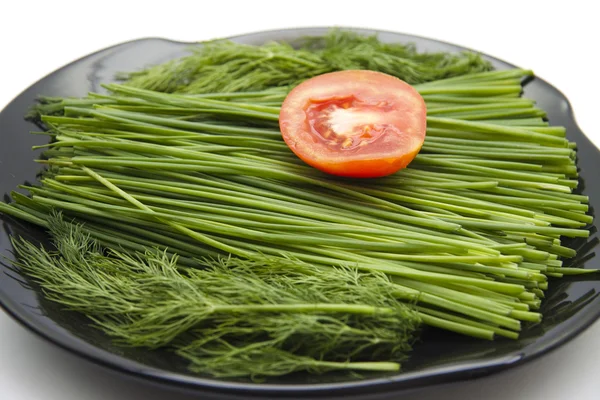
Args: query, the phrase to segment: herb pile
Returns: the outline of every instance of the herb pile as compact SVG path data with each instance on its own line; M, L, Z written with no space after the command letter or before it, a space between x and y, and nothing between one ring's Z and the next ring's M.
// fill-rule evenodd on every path
M47 166L39 186L24 186L32 196L13 193L11 204L0 203L0 211L50 229L58 252L48 251L20 239L14 240L19 266L39 283L51 299L89 316L100 328L124 344L154 348L167 345L189 360L192 371L219 376L272 376L298 371L322 372L335 369L398 370L421 324L484 339L517 338L524 322L540 322L538 311L550 278L594 271L563 267L562 259L576 256L576 251L563 245L560 238L589 237L588 197L577 193L576 145L566 139L564 127L549 126L543 111L521 96L522 82L533 74L526 70L488 71L489 65L476 55L419 54L407 46L381 44L377 40L334 31L324 39L308 39L299 51L284 43L255 47L223 42L208 43L189 57L135 73L123 84L106 84L107 94L93 93L83 99L48 99L36 109L53 139L40 162ZM414 84L428 105L427 136L421 152L408 168L385 178L360 181L330 177L300 162L284 144L277 127L279 107L291 86L305 78L336 69L361 67L392 73Z
M459 54L447 53L418 53L413 45L380 42L376 36L363 36L345 31L333 30L323 37L309 37L299 41L297 49L287 43L273 42L260 46L245 45L220 40L206 43L194 49L192 55L141 71L122 74L129 86L162 92L191 93L229 92L263 90L271 87L294 86L307 79L328 72L353 69L368 69L396 76L410 84L416 84L473 73L491 70L491 64L477 54L468 52Z
M267 257L246 261L240 259L202 260L193 268L178 269L176 256L149 249L143 254L129 254L115 250L106 251L79 226L65 222L60 214L48 217L48 225L58 252L49 252L21 239L13 239L23 270L42 284L49 298L90 315L96 324L123 344L155 348L171 344L181 356L190 360L192 370L222 377L281 375L303 369L319 372L336 369L396 371L410 346L413 332L419 324L418 313L395 300L389 278L384 274L365 274L349 268L318 269L312 265L289 259ZM348 359L373 358L373 353L390 362L347 362Z

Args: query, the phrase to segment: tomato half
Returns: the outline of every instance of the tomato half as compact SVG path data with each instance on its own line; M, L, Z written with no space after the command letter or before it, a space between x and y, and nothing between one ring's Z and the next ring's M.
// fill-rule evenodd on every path
M283 103L279 118L280 129L284 140L293 152L306 163L327 173L340 176L364 178L389 175L408 165L421 149L425 138L426 126L426 105L420 94L411 86L398 78L378 72L362 70L348 70L319 75L300 84L290 92Z

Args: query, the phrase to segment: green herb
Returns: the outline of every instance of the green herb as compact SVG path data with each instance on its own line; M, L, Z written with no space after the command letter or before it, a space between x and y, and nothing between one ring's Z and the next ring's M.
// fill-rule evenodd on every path
M302 39L296 49L287 43L273 42L260 46L245 45L225 40L206 42L192 49L192 55L141 71L125 74L129 86L163 92L199 93L253 91L265 89L275 86L293 86L308 78L327 72L352 69L369 69L394 75L412 84L432 81L472 73L490 70L492 66L478 54L467 52L459 54L445 53L419 53L413 45L383 43L375 36L364 36L343 30L332 30L323 37L311 37Z
M480 95L480 87L506 87L498 83L531 75L530 71L516 70L476 74L416 86L434 96L426 145L409 168L389 177L368 181L337 180L302 164L289 152L270 122L277 120L278 107L271 105L274 89L241 96L230 94L189 95L167 94L119 85L106 85L111 94L89 96L102 99L102 104L64 102L64 116L43 116L55 140L45 153L49 167L40 187L27 187L34 197L15 196L16 204L1 206L4 212L21 217L34 214L44 219L55 208L86 223L85 231L108 247L137 251L149 246L180 255L181 265L194 265L194 258L230 254L250 259L262 255L293 258L320 268L344 265L369 273L384 273L394 278L394 297L404 301L416 301L432 310L422 319L425 324L488 339L500 334L512 338L521 328L520 321L539 321L539 289L547 287L547 274L560 275L561 265L558 256L572 256L574 251L561 245L558 236L587 237L590 233L582 227L589 222L587 197L571 193L575 185L574 148L562 135L533 130L545 126L541 117L535 125L530 116L540 114L534 104L520 97L520 90L511 90L512 101L507 101L505 89ZM488 110L495 110L475 122L467 119ZM521 110L520 118L528 123L521 126L512 109ZM511 124L495 122L505 113ZM564 269L570 274L588 273L581 269ZM451 91L462 94L446 98L439 97ZM472 99L470 106L464 106L464 99ZM490 143L496 151L485 152Z
M101 329L124 345L153 348L168 346L190 361L192 370L219 377L251 377L256 379L303 370L318 372L337 370L396 371L413 341L413 335L420 322L419 313L395 300L389 279L383 274L361 273L354 269L342 267L322 269L291 259L260 257L250 261L234 258L198 261L195 269L177 267L177 258L152 249L142 253L126 253L115 250L105 250L78 226L64 221L60 215L49 215L48 226L58 252L48 251L26 240L12 238L18 260L16 264L41 285L47 298L87 315Z

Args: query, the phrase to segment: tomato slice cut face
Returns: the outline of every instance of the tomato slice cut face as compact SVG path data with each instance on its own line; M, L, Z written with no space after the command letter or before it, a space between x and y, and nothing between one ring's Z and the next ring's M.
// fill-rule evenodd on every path
M319 75L300 84L290 92L283 103L279 118L280 129L284 140L293 152L306 163L320 170L333 175L361 178L386 176L406 167L415 157L423 145L426 129L426 105L420 94L411 86L398 78L378 72L362 70L348 70Z

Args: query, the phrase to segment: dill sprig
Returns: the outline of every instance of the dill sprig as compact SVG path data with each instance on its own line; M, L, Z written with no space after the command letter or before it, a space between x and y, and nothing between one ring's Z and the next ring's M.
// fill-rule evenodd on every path
M433 81L480 72L490 71L492 67L490 63L482 58L479 54L467 51L459 53L441 52L418 52L414 44L386 43L380 41L376 35L366 36L338 29L334 29L324 36L304 38L302 48L314 51L334 70L368 69L385 73L398 77L411 84L416 84Z
M270 42L260 46L241 44L225 40L217 40L205 42L193 48L191 55L143 70L122 75L128 86L169 93L198 93L252 91L265 89L276 86L294 86L306 79L328 72L352 69L369 69L394 75L411 84L415 84L491 70L491 64L479 55L471 52L455 53L419 53L412 44L398 44L382 43L376 35L364 36L353 32L336 29L321 37L309 37L301 39L299 49L285 42Z
M197 268L183 268L177 265L177 257L158 250L147 249L144 253L126 252L104 248L86 233L84 226L65 221L60 213L51 213L47 220L56 251L49 251L21 238L11 238L18 258L15 263L42 287L47 298L87 315L98 327L124 345L154 348L167 346L190 361L192 371L222 377L251 377L255 379L298 371L321 373L332 370L396 371L410 349L420 318L414 308L395 299L393 286L386 275L379 273L364 273L349 267L320 268L289 258L260 256L247 260L229 258L197 260Z

